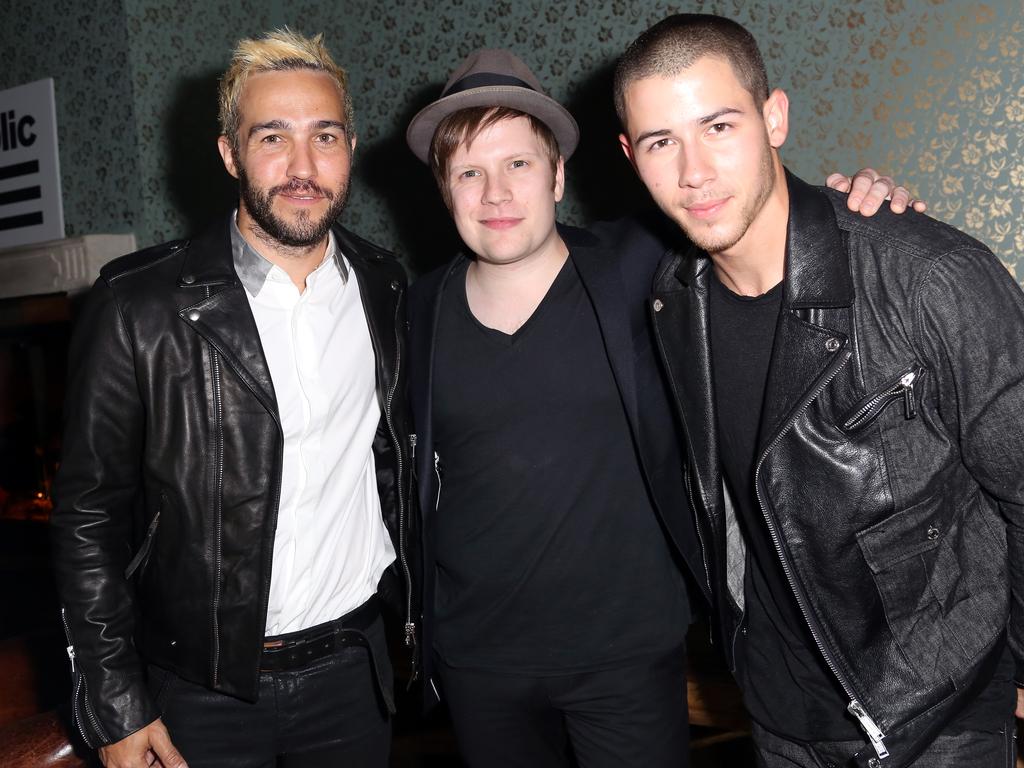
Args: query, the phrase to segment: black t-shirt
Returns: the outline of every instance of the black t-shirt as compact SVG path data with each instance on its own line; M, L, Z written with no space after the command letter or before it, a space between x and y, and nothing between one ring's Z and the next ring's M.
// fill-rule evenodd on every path
M860 739L863 735L854 719L846 711L847 697L819 651L788 584L757 499L754 484L755 455L759 441L759 426L776 326L782 300L782 283L759 297L740 297L723 286L715 275L711 281L709 320L712 364L721 465L748 549L745 583L744 633L737 644L737 677L744 694L744 702L752 718L767 729L796 741L835 741ZM1013 711L1012 657L1007 648L991 683L957 720L957 727L988 727L1001 722Z
M436 555L436 650L449 666L539 675L594 669L680 647L689 619L683 581L646 490L621 399L608 361L595 312L570 258L529 320L512 336L483 326L469 311L465 290L466 264L450 277L443 299L435 350L433 412L441 489L431 526Z

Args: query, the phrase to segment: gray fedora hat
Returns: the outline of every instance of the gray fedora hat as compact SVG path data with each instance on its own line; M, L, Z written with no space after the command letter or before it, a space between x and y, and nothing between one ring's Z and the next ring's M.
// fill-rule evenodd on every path
M561 153L567 160L576 148L579 138L579 129L571 114L560 104L545 94L539 82L523 61L505 49L481 49L472 53L452 74L441 93L441 97L420 111L409 124L406 135L407 143L417 157L425 163L429 163L429 150L435 131L442 120L456 111L471 107L509 107L533 116L548 126L556 138Z

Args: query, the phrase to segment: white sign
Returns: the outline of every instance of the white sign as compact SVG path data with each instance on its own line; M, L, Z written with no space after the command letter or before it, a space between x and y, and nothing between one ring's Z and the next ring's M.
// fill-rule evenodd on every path
M64 223L58 153L56 116L53 78L38 81L0 91L0 249L64 238Z

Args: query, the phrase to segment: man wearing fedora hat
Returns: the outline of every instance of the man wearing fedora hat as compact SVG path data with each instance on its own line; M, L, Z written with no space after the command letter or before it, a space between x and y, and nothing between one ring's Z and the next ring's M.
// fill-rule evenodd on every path
M555 207L564 190L564 163L576 147L580 131L569 112L546 94L528 66L506 50L480 50L470 55L452 75L439 98L414 117L406 135L412 151L431 168L471 258L463 255L418 281L410 294L412 398L416 430L415 466L425 531L424 658L428 694L444 690L462 752L471 766L604 766L681 766L686 760L688 732L683 640L691 615L687 590L708 600L708 574L687 501L669 397L656 363L644 307L658 259L628 263L610 245L611 230L588 231L556 224Z

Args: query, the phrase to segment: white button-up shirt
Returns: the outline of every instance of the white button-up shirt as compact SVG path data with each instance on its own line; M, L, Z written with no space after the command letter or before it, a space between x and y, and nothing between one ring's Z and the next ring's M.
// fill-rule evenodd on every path
M375 593L379 579L396 555L381 515L372 444L382 414L376 395L375 357L356 279L349 279L350 269L331 235L325 258L308 278L302 294L282 269L266 260L243 239L235 223L232 228L233 261L250 303L272 379L284 438L280 502L274 549L266 634L275 635L304 629L339 617L364 603Z

